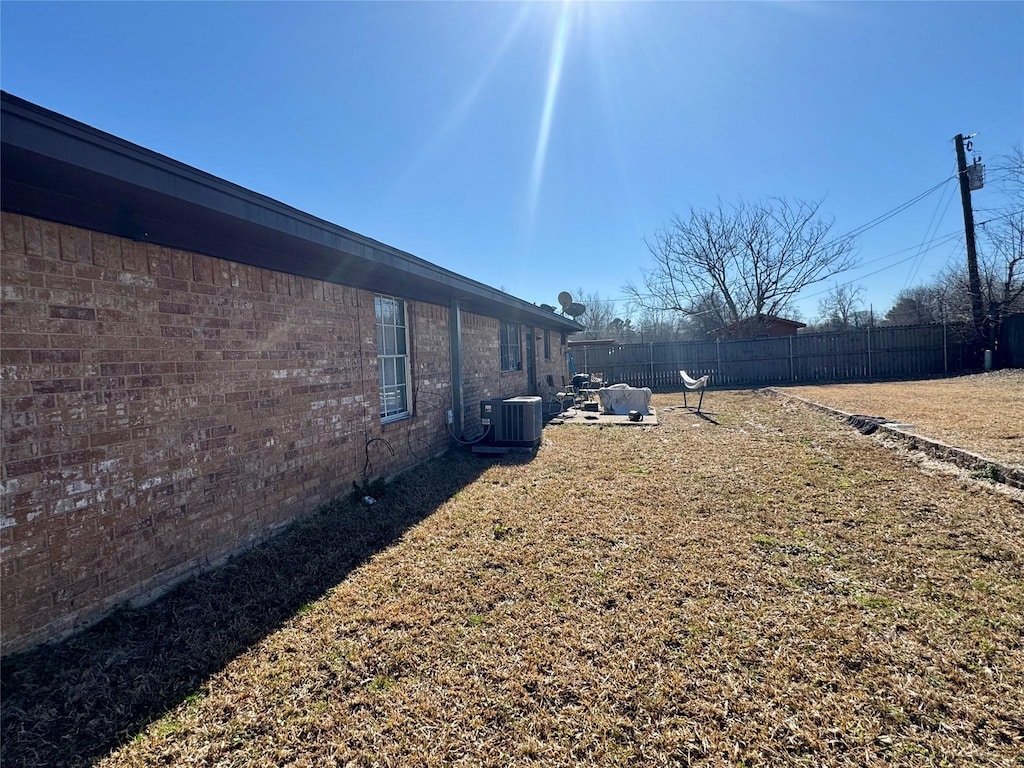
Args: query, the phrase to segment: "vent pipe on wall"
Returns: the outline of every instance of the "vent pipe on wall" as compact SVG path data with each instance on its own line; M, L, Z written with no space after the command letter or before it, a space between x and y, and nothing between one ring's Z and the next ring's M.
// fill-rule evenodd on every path
M461 308L459 299L452 299L450 304L449 321L449 333L451 380L453 419L453 428L456 438L460 440L464 439L464 410L463 393L462 360Z

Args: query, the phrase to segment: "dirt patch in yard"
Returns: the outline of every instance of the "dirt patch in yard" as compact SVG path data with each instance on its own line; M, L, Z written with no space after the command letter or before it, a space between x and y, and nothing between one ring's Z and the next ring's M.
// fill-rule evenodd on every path
M777 387L780 392L788 393L853 414L877 416L912 426L914 432L1024 469L1024 370L1013 369L954 378L903 382L888 382L785 387Z
M545 428L543 446L529 462L489 461L478 476L423 514L409 512L433 485L467 473L462 455L437 460L399 479L372 509L384 528L392 515L411 522L404 534L333 582L147 722L139 722L98 765L494 766L663 765L831 766L892 765L1016 766L1024 745L1024 505L976 483L929 475L870 439L807 407L752 393L713 392L704 419L675 406L680 395L654 396L662 418L660 427ZM44 686L26 664L5 681L3 758L5 766L85 763L63 748L76 728L103 728L106 715L90 695L117 664L137 665L147 649L129 636L82 657L57 646L45 655L53 669ZM257 613L272 596L240 587L229 599ZM310 523L328 530L353 511L340 505ZM121 676L125 696L147 682L129 674ZM214 607L190 621L219 621ZM181 652L198 660L205 649L190 646ZM301 540L306 550L318 547L316 536Z

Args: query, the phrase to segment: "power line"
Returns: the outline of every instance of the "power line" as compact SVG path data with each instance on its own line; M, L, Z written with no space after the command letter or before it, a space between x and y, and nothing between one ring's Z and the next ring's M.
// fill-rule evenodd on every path
M1008 218L1024 214L1024 209L1017 210L1011 211L1000 216L995 217L982 222L978 222L978 226L980 226L997 221Z
M916 258L920 255L916 253L910 256L900 259L892 263L871 272L861 275L842 284L847 287L860 280L879 274ZM924 250L925 253L939 247L944 244L951 241L960 236L961 232L954 232L932 241L933 243ZM803 298L812 298L828 292L828 289L810 294ZM913 246L905 250L910 250L920 246Z
M956 173L944 179L927 190L917 195L887 212L839 237L827 245L840 243L844 240L851 239L881 224L906 210L952 180L958 178Z
M876 275L907 262L911 258L916 258L918 254L901 259L871 272L861 275L839 285L849 286L862 279ZM958 230L942 235L924 243L926 247L924 252L928 252L960 237L963 233ZM1005 214L979 223L979 226L1021 214L1024 210ZM876 258L865 264L884 259L919 247L921 246L911 246ZM830 288L807 295L802 298L811 298L827 293Z
M936 219L939 209L945 196L945 192L937 200L936 207L933 212L925 233L924 239L918 252L918 258L911 263L911 267L904 282L904 290L913 281L923 262L924 249L924 244L928 239L934 235L933 225L936 231L939 224L944 219L949 206L953 200L954 194L949 195L946 201L946 205L938 219ZM955 185L949 185L949 190L955 190ZM954 173L956 169L954 166Z

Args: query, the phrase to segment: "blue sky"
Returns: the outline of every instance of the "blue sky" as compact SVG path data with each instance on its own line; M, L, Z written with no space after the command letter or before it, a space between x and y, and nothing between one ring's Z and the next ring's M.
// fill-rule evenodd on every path
M823 200L838 235L859 227L948 178L955 169L954 134L978 132L974 145L988 163L1024 144L1024 2L700 3L410 3L4 3L0 4L0 83L4 90L536 303L554 303L558 291L581 289L614 299L651 264L644 242L674 214L725 202L774 196ZM962 236L915 256L923 240L963 230L959 201L952 182L857 240L864 266L841 279L865 286L865 300L883 313L899 289L922 281L964 253ZM1003 202L992 182L974 196L979 221ZM798 306L806 319L815 316L820 287L808 290Z

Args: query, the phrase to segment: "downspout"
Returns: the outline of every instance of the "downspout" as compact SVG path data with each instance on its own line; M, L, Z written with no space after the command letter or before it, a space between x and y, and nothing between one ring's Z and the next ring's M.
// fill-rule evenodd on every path
M461 307L458 299L452 299L450 304L449 319L449 333L453 423L452 427L457 439L464 439L464 415L462 363Z

